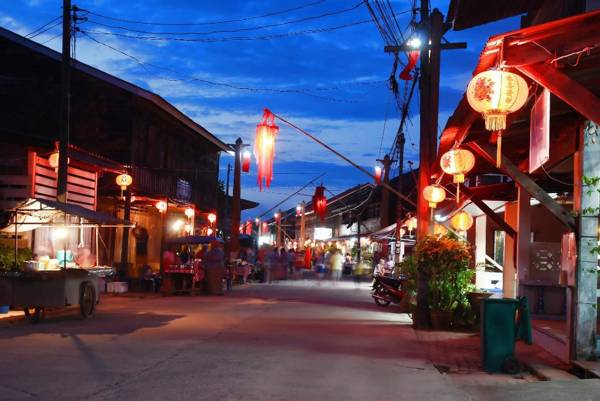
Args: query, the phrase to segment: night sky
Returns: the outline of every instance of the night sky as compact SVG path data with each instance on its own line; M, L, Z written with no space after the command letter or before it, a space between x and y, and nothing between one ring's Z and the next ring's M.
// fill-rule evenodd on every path
M73 0L78 7L101 15L130 20L170 23L188 23L203 24L193 26L136 24L108 19L91 13L79 27L88 34L78 33L75 58L161 95L225 142L233 143L238 136L248 143L252 143L255 126L261 118L263 108L267 107L307 130L371 171L377 159L389 151L399 123L399 114L385 82L391 71L393 58L383 52L384 44L365 6L359 0L211 1L183 0ZM253 217L265 211L310 180L324 172L323 183L333 194L370 179L298 133L281 125L278 139L274 179L270 190L260 193L253 173L243 176L242 197L262 203L259 207L246 213L245 217ZM493 34L518 28L518 17L460 32L449 32L445 37L451 41L467 41L468 50L445 51L442 57L440 112L440 128L444 125L464 90L486 39ZM0 2L0 26L20 34L28 34L61 14L62 0L15 0ZM407 129L406 158L418 164L418 97L415 96ZM143 32L135 33L131 29L157 33L149 36L161 38L170 36L165 32L198 32L196 35L170 35L179 38L203 38L203 41L144 40L114 35L145 36ZM49 24L50 29L32 39L60 51L60 25ZM402 27L406 26L410 18L410 1L392 1ZM291 208L301 199L308 200L315 187L311 186L283 205ZM220 175L223 179L232 157L222 154ZM432 7L446 14L448 1L432 1ZM345 26L350 26L325 32L295 34L307 30ZM292 9L296 10L260 18L247 18ZM330 13L335 15L319 18L311 18ZM214 22L246 19L225 23Z

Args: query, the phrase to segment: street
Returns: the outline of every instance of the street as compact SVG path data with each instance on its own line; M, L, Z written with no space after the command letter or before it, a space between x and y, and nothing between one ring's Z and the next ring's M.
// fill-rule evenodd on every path
M566 383L558 386L555 382L526 383L535 380L526 375L517 380L501 375L474 374L479 379L465 381L439 372L428 359L426 349L418 341L407 315L376 307L371 300L365 284L359 291L349 282L333 288L328 282L319 287L315 282L303 281L268 285L253 285L238 287L224 297L104 297L95 316L84 322L75 315L50 316L41 324L14 324L0 329L0 364L3 368L0 377L0 401L39 400L292 400L427 400L514 399L518 395L531 400L558 400L566 394L596 394L594 399L600 399L600 387L595 380L578 380L577 393ZM553 389L549 394L540 388Z

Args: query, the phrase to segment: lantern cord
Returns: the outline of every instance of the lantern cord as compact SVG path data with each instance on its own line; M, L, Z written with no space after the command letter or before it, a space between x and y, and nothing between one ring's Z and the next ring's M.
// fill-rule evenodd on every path
M274 116L281 121L291 127L295 129L322 146L342 159L374 180L377 178L374 175L365 169L354 162L350 159L323 142L314 136L282 117L278 115L273 113ZM409 198L405 196L390 185L382 181L382 185L397 196L416 208L416 204Z

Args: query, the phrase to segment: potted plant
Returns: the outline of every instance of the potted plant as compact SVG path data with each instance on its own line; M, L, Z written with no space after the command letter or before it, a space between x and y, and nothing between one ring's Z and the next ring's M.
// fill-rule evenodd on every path
M14 270L18 270L24 261L31 259L32 253L30 249L19 249L16 262L15 260L14 248L6 245L0 245L0 275L1 275ZM6 300L2 301L0 298L0 314L5 314L9 312L10 306L4 304ZM7 294L7 289L2 287L4 283L0 283L0 294Z
M428 298L432 325L434 329L445 329L450 328L454 311L458 308L468 307L467 293L470 287L474 272L472 268L472 254L470 245L449 234L444 236L429 236L418 242L415 249L415 256L419 273L424 274L428 279Z

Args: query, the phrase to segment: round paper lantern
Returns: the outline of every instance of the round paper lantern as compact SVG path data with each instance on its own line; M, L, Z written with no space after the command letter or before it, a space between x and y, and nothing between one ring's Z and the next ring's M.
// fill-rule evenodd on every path
M272 178L273 170L273 162L275 150L275 138L279 131L279 129L274 122L274 115L267 109L265 109L263 115L262 121L257 126L254 146L254 150L257 166L257 176L260 192L263 188L263 183L269 189Z
M323 221L325 217L327 210L327 200L324 193L326 187L320 186L315 188L315 193L312 198L313 209L318 217L319 215L320 220Z
M503 70L491 70L477 74L470 82L467 88L467 99L472 108L483 115L486 129L490 131L497 131L497 147L496 164L498 168L501 165L502 131L506 129L506 116L511 113L520 109L526 103L528 95L528 87L526 81L519 75Z
M210 224L213 225L216 221L217 215L213 213L209 213L207 216L207 218Z
M164 213L167 209L168 205L167 206L167 202L163 201L158 201L155 205L155 206L158 210L160 213Z
M503 70L488 70L480 73L473 77L467 88L467 99L472 108L483 115L486 129L490 131L502 130L506 129L506 116L511 113L520 109L526 103L528 95L528 87L526 81L519 75Z
M475 157L471 152L465 149L453 149L443 154L440 160L440 164L443 171L448 174L453 175L453 182L457 184L457 189L456 200L458 204L460 200L460 186L465 180L465 174L473 169L475 162Z
M123 173L123 174L118 175L115 180L117 185L119 185L121 190L121 196L123 196L123 192L127 189L127 187L131 185L133 181L132 177L128 174L127 173Z
M190 219L194 217L195 213L195 212L194 208L189 207L185 209L184 213L186 217L190 218Z
M243 152L242 161L242 170L243 172L248 173L250 170L251 154L249 151L245 151Z
M429 208L436 208L437 204L441 202L445 199L446 195L445 189L441 186L437 184L426 186L423 191L423 198L429 202Z
M58 151L56 151L49 155L48 161L49 165L56 171L58 169L59 165L59 161L60 155ZM70 158L67 158L67 164L69 164L70 160Z
M407 219L404 224L411 233L417 226L417 221L416 217L412 217L408 219Z
M445 226L442 225L435 222L433 231L434 235L442 236L447 234L448 230Z
M296 208L296 216L298 216L298 217L302 215L302 210L303 212L302 208L303 209L301 205L297 205Z
M472 227L473 223L473 217L468 213L464 211L460 211L453 216L450 221L452 228L458 231L466 231Z

